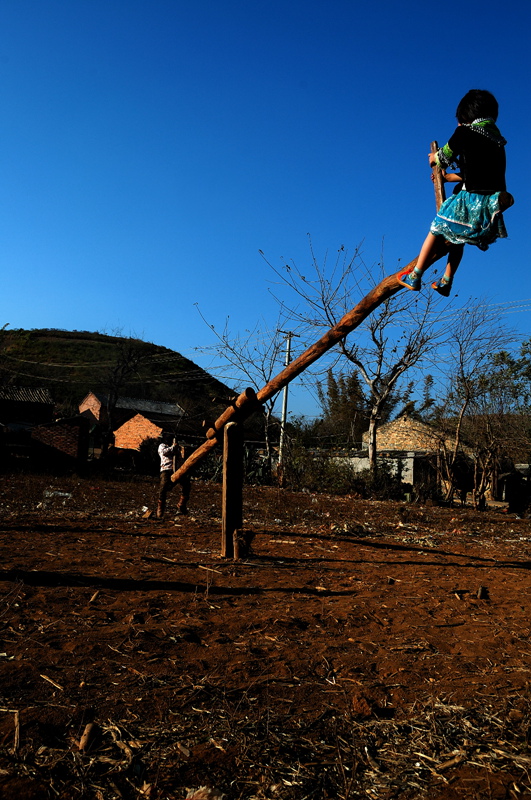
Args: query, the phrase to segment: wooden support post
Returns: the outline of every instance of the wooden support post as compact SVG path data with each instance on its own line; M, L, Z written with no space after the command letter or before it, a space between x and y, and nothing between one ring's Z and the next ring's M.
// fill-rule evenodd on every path
M223 473L222 506L222 528L221 557L238 559L240 553L238 544L243 523L243 437L240 424L234 422L230 422L225 425L224 432Z

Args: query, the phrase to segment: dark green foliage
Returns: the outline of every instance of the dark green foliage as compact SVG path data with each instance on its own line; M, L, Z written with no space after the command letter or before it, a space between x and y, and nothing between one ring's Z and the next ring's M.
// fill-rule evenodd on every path
M285 468L285 474L286 486L295 490L305 490L313 492L323 492L333 494L347 494L355 491L356 475L352 467L333 461L326 452L312 451L303 447L293 446L289 459Z
M314 451L294 445L285 469L286 486L292 489L341 495L352 494L368 499L402 499L407 488L402 481L400 468L396 474L385 461L378 462L378 469L375 473L368 469L357 473L353 466L339 457L335 457L324 451Z
M368 425L368 408L366 399L357 373L353 371L348 374L341 373L336 377L330 368L327 373L326 388L321 383L317 383L318 398L323 412L323 417L316 431L317 435L331 438L342 445L361 448L362 436Z
M417 382L413 381L408 384L404 392L397 397L397 402L401 402L403 405L396 417L408 416L408 417L422 421L427 421L432 417L435 404L435 400L432 395L434 387L434 378L429 374L424 377L422 395L420 400L415 399L411 399L413 394L417 389Z
M246 444L244 448L244 480L246 484L255 485L271 485L273 481L271 463L271 459L267 458L267 453L263 447L258 447L254 444Z
M365 498L384 500L400 500L404 498L404 492L412 488L402 482L400 469L395 473L389 464L382 460L378 460L378 469L375 471L368 469L357 474L358 485L360 494Z

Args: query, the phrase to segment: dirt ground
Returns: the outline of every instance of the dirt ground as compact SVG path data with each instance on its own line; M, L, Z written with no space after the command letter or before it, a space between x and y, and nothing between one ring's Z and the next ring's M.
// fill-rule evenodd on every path
M169 512L162 522L142 519L143 506L152 506L157 486L149 479L108 482L74 478L0 477L2 563L0 569L0 797L6 800L126 799L303 800L374 798L470 800L531 798L531 590L531 521L510 515L500 507L478 513L469 508L422 507L257 488L245 488L245 528L255 533L252 555L238 563L220 558L220 486L194 482L190 516L173 518L177 495L169 497Z

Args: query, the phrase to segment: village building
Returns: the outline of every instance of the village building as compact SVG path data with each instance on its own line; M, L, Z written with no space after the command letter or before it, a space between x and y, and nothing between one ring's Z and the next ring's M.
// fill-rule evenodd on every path
M22 470L31 465L33 452L31 438L31 431L37 424L52 422L54 413L54 401L49 391L44 388L35 388L8 386L0 388L0 439L1 467L6 469L12 466Z
M114 444L116 448L131 450L140 450L142 443L149 439L156 439L160 437L163 432L176 433L178 423L180 418L176 417L148 415L138 413L114 431Z
M0 424L11 428L22 427L29 428L36 424L49 422L53 420L54 408L54 401L49 391L44 388L34 388L9 386L0 388Z
M176 433L185 416L184 408L175 403L124 397L118 397L113 413L113 445L115 450L128 451L139 451L143 442L158 438L163 432ZM101 435L109 426L108 397L102 393L90 392L79 405L80 414L90 422L91 450L93 456L98 457L101 451Z
M419 453L425 453L436 452L444 440L443 434L434 427L408 415L403 415L392 421L377 427L376 440L378 452L387 451L413 451ZM368 447L368 430L363 436L363 448ZM448 438L445 443L450 444Z
M437 427L407 415L402 415L396 419L380 426L376 431L377 457L380 461L385 462L396 472L400 471L403 481L412 485L418 495L427 495L435 486L445 492L447 485L442 473L441 462L444 452L451 453L455 445L454 438L444 433ZM520 486L522 479L528 475L528 464L513 463L507 458L503 464L504 472L494 471L489 480L486 496L492 500L508 500L509 488L516 483ZM475 458L472 448L465 441L461 441L455 466L455 489L463 500L472 489L474 484ZM360 470L368 467L368 458L363 451L354 456L354 469ZM368 431L363 437L364 448L368 448Z
M172 403L119 396L113 410L113 426L115 430L139 413L144 414L149 418L179 420L183 418L185 411L176 403ZM108 426L108 396L104 394L90 391L79 405L79 412L93 423L96 423L102 427Z
M41 467L73 468L81 472L87 463L89 450L89 430L90 424L81 414L74 417L59 419L48 423L35 426L31 432L31 438L34 445L34 459Z
M82 468L86 462L88 454L88 421L79 416L58 420L54 418L54 399L46 388L12 387L0 387L0 442L4 462L6 466L17 464L17 468L36 467L40 469Z
M378 427L376 435L377 459L380 463L386 464L395 474L399 474L403 482L415 488L416 494L430 496L440 482L438 466L439 453L442 446L451 447L452 442L435 427L408 415L403 415ZM338 463L349 464L357 473L369 469L368 446L369 432L363 433L362 449L354 453L335 456Z

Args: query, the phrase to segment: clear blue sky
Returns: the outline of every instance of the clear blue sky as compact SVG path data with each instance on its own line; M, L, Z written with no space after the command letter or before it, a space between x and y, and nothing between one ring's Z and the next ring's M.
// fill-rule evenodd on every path
M133 334L174 349L209 367L193 349L213 342L194 305L219 328L228 314L233 331L251 328L260 316L275 324L277 309L268 291L272 276L259 251L275 264L290 258L302 266L308 261L308 232L319 258L343 245L352 250L362 241L366 263L378 262L382 247L388 273L415 257L433 216L434 202L426 156L433 138L445 142L453 129L456 103L469 88L488 88L500 101L499 125L508 142L508 187L518 202L505 216L510 240L499 242L485 255L468 247L458 278L461 296L486 295L493 304L531 298L528 249L530 168L529 141L530 41L531 7L528 3L467 0L434 6L418 0L359 2L353 0L37 0L0 0L0 262L2 274L0 323L23 328L49 327ZM312 401L295 389L293 410L312 414ZM529 337L530 329L525 312L510 319Z

